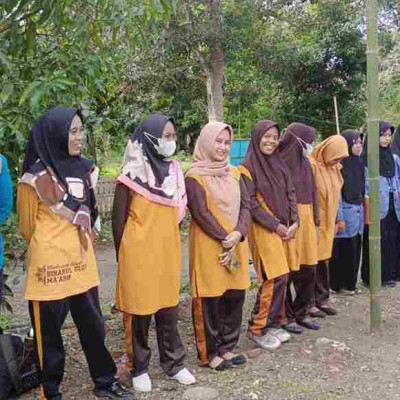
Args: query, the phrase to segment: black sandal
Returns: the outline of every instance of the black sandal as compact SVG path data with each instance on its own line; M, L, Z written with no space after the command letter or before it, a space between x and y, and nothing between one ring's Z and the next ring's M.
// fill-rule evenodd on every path
M223 360L217 367L213 368L209 367L212 369L218 371L224 371L228 369L232 368L233 363L229 360Z
M322 312L330 316L336 315L339 312L335 309L330 307L318 307Z

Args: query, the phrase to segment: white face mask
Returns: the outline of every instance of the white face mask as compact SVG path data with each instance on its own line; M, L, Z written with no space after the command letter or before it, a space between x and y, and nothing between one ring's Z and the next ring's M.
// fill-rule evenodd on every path
M166 141L165 139L161 138L162 139L157 138L150 134L146 132L144 132L147 137L151 137L157 141L158 145L154 144L155 148L158 153L159 154L165 157L170 157L175 153L176 149L176 142L174 141Z
M158 139L159 146L155 145L157 152L161 155L165 157L170 157L175 153L176 149L176 142L174 141L166 141L163 139Z
M303 155L304 157L308 157L313 151L314 149L313 145L310 144L306 142L300 138L290 132L298 141L302 148Z

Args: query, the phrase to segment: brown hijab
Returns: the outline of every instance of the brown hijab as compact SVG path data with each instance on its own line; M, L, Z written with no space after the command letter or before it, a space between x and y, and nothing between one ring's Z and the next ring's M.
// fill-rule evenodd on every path
M222 122L212 121L205 125L201 131L196 143L194 154L194 161L186 172L186 176L198 175L203 176L208 190L219 211L227 218L233 229L236 225L239 217L241 199L239 182L232 176L231 169L229 162L229 153L225 161L215 161L213 157L214 151L214 144L219 134L226 129L229 133L231 140L233 140L233 131L232 127Z
M296 190L297 202L301 204L309 204L313 203L315 190L315 182L309 160L303 153L303 149L305 148L305 143L312 144L315 138L315 130L313 127L300 123L292 123L287 128L280 141L278 149L279 149L281 156L289 170Z
M283 224L287 224L290 220L290 208L288 200L288 185L292 184L290 174L277 148L272 155L267 155L263 154L260 148L260 142L266 131L274 127L278 128L275 122L267 120L260 120L253 128L251 140L245 159L242 164L246 168L250 171L254 183L258 192L260 193L268 207L272 212Z

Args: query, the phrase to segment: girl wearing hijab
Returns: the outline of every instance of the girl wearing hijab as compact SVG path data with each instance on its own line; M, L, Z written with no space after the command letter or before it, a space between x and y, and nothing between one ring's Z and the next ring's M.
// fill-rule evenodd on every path
M340 135L334 135L329 137L315 147L309 158L315 179L319 200L320 220L318 242L318 263L316 271L315 298L315 303L310 311L310 315L316 317L323 317L336 314L336 310L330 306L329 299L329 281L328 260L332 257L332 252L335 229L335 225L343 222L338 217L339 202L340 194L343 184L343 178L341 172L341 166L340 162L349 155L347 141Z
M380 122L379 127L380 139L379 137L380 167L380 208L381 230L381 277L383 285L392 287L396 286L396 280L400 280L400 257L399 250L400 232L399 193L400 189L399 180L399 167L394 160L399 158L394 157L390 148L391 141L394 130L393 126L387 122ZM369 286L369 228L366 224L363 239L362 267L361 276L364 283ZM368 136L365 140L363 155L364 165L368 166Z
M186 173L186 185L188 196L188 204L192 217L189 236L190 257L190 274L192 297L192 311L197 347L199 365L206 366L218 371L224 370L234 365L244 364L246 360L244 356L232 353L239 340L242 320L242 310L246 290L250 284L248 263L249 255L248 246L246 238L250 216L247 192L240 178L239 170L229 165L229 157L233 134L233 128L223 122L211 122L204 126L196 143L194 153L194 161Z
M394 133L391 143L390 147L394 156L400 157L400 125L398 125Z
M141 125L134 130L126 148L122 168L117 180L112 218L114 239L118 263L118 271L116 291L116 308L124 313L125 330L127 351L131 362L133 387L136 391L151 392L152 386L148 371L151 353L148 343L148 333L152 317L154 314L161 367L168 377L186 385L194 383L196 378L184 367L185 351L177 329L181 265L181 247L179 224L184 217L187 201L182 171L178 162L170 158L176 150L176 136L174 120L165 116L154 114L144 120Z
M80 339L89 367L90 373L95 385L94 392L96 396L112 399L131 399L133 395L122 389L116 377L116 367L104 344L105 334L103 318L100 309L98 291L99 279L90 234L98 230L99 222L94 193L98 170L91 161L81 157L84 135L81 113L76 109L59 107L52 109L37 121L30 133L21 179L18 186L18 217L22 235L29 243L27 258L27 277L25 297L29 302L30 315L34 329L41 383L41 399L61 399L59 387L63 377L65 357L61 332L62 327L69 310L78 329Z
M361 239L363 234L364 222L364 203L367 192L367 183L365 167L360 156L362 151L362 135L359 131L349 130L345 130L342 134L347 143L350 156L342 161L342 169L341 171L344 182L339 205L339 219L343 220L344 224L338 224L334 241L333 251L329 266L330 282L330 288L336 292L351 295L355 293L360 263L361 251Z
M252 221L249 237L253 260L258 279L261 283L249 324L248 337L256 343L259 347L272 350L278 348L280 344L290 339L290 335L280 327L287 324L285 305L289 272L299 269L296 254L295 243L293 239L298 228L297 203L295 189L290 174L277 149L279 138L279 132L277 124L273 121L261 120L253 128L250 144L244 162L239 167L250 197Z
M289 276L286 308L287 318L286 331L300 334L303 330L302 326L315 330L320 328L319 323L308 319L309 310L313 304L316 266L318 262L317 227L319 223L319 211L318 198L313 174L310 163L307 157L313 150L312 144L315 139L315 129L302 123L292 123L287 128L279 143L279 151L292 177L296 193L300 225L295 238L298 261L301 269L291 272ZM291 283L293 283L295 294L295 299L293 299L290 289Z
M8 217L11 211L13 203L13 188L11 178L8 169L7 159L0 153L0 228ZM0 231L0 306L3 301L3 289L4 285L3 264L4 263L3 256L3 236ZM0 311L1 314L1 308Z

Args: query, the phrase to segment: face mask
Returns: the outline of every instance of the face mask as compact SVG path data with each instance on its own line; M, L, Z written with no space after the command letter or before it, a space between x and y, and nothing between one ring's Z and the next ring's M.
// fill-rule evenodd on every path
M175 153L176 149L176 142L174 141L167 141L162 138L161 139L157 138L150 134L144 131L145 135L149 138L150 137L157 141L158 145L154 143L154 146L157 152L161 155L165 157L169 157L173 155Z
M301 146L302 148L303 156L306 157L307 157L313 152L314 148L312 145L306 142L300 138L292 134L297 140Z
M160 139L158 140L159 146L155 145L157 152L161 155L165 157L169 157L173 155L175 153L176 149L176 142L174 141L165 141L164 139Z

